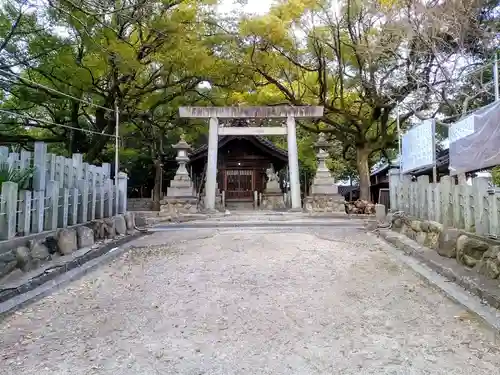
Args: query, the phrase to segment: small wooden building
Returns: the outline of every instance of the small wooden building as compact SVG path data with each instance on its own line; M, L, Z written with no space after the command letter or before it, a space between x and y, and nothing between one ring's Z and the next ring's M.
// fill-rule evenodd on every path
M286 151L276 146L270 141L263 137L257 136L224 136L219 139L218 147L218 170L217 177L218 189L225 192L226 202L236 201L245 202L252 202L254 198L254 191L261 192L265 189L267 178L266 171L272 163L276 172L288 167L288 156ZM208 149L208 144L193 151L190 157L191 174L198 194L202 184L204 172L206 168Z

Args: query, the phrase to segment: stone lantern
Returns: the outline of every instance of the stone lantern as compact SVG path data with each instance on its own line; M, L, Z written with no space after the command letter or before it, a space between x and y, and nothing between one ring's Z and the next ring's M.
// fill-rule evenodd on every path
M177 150L177 156L175 160L179 163L179 166L176 175L189 176L186 166L187 162L189 162L188 151L192 150L190 146L185 140L184 135L181 135L180 139L178 143L172 146L173 148Z
M334 179L331 175L330 171L326 165L326 160L329 156L329 153L325 150L329 147L329 143L326 141L323 132L319 136L317 141L314 145L317 150L317 155L318 164L315 176L313 181L311 193L314 194L338 194L338 187L335 183Z
M189 144L185 140L183 135L181 135L179 142L171 147L177 150L177 156L175 160L177 161L179 165L173 180L170 181L170 186L167 190L167 197L187 197L191 198L195 196L192 182L186 167L186 165L189 161L188 152L191 148Z
M317 152L318 165L314 179L311 188L311 192L310 196L306 197L305 204L306 211L313 212L330 212L345 213L345 199L338 192L338 186L335 181L326 165L326 159L330 156L326 150L329 146L329 144L325 139L324 134L320 134L315 145Z

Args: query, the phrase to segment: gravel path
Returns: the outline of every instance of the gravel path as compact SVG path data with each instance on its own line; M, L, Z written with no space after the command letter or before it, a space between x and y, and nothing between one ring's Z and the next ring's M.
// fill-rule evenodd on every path
M411 271L393 261L377 244L377 240L353 228L321 229L269 229L189 230L156 234L136 241L137 248L39 302L0 322L0 373L12 375L99 374L121 375L184 374L188 375L229 374L402 374L491 375L500 374L500 351L496 335L456 304L428 286Z

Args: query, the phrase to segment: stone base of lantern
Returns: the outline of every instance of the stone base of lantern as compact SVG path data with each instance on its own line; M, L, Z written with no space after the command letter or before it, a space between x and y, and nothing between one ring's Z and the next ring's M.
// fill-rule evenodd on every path
M168 197L163 199L160 203L160 216L174 216L190 214L195 214L199 212L197 205L197 199L194 197Z
M321 212L326 213L333 213L346 214L345 207L345 199L342 195L338 194L315 194L305 198L304 203L304 208L306 212L311 213Z
M261 209L268 210L282 210L286 208L286 207L283 194L280 190L279 192L264 192L262 195Z

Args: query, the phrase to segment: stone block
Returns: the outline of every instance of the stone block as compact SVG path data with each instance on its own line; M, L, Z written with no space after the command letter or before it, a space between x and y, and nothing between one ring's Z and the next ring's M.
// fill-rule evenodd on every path
M79 249L93 246L94 244L94 233L93 229L90 228L85 226L81 226L76 229L77 241L77 246Z
M422 233L426 233L426 239L424 243L424 247L425 246L432 249L437 250L439 246L439 233L433 232L420 232Z
M50 259L50 253L48 248L45 244L40 241L34 240L30 240L29 242L28 240L28 245L30 252L31 257L34 262L38 264L46 261Z
M105 218L103 222L103 226L104 238L111 239L115 238L116 234L115 223L115 221L113 217L109 217L111 218Z
M438 237L438 245L437 252L442 256L450 258L455 258L457 250L457 241L461 234L459 230L454 228L447 228L440 233Z
M22 271L27 272L34 268L29 248L22 246L17 248L14 251L17 261L17 267L21 269Z
M385 205L380 204L376 204L375 207L375 212L377 221L381 222L385 222L387 218Z
M338 195L313 195L305 198L305 208L307 212L318 212L341 213L346 214L345 205L345 200L342 196Z
M77 250L78 249L76 231L73 229L65 228L57 231L57 243L58 251L63 255L68 255Z
M280 190L280 192L276 193L265 192L262 197L262 200L261 207L267 210L285 209L285 204L283 195Z
M57 238L54 236L49 236L45 238L45 241L43 241L43 244L47 247L49 254L54 255L58 255L58 253Z
M403 224L403 222L401 218L397 217L393 217L392 222L392 229L396 230L400 230L402 228Z
M0 254L0 277L6 276L8 274L14 270L17 266L17 261L16 256L13 251L9 251L2 254Z
M437 233L441 233L442 232L444 228L442 224L434 221L429 221L429 231Z
M125 219L123 215L118 215L114 217L115 226L116 234L121 235L125 235L127 232L127 228Z
M91 221L88 225L92 230L94 235L94 239L97 240L104 239L105 237L105 233L104 222L101 218L101 220L95 220Z
M126 223L127 230L134 230L135 228L135 224L134 217L135 217L134 213L130 212L126 212L124 215L124 216Z
M145 217L139 215L134 217L135 221L135 225L140 228L143 228L147 226L147 221Z
M500 275L500 246L492 246L484 253L482 258L478 265L478 273L482 274L487 277L491 279L497 279Z
M458 237L456 244L456 257L458 262L463 264L469 267L475 266L482 258L484 253L488 250L489 246L488 244L475 238L469 237L465 235L462 235Z
M426 232L430 232L429 225L429 221L425 221L427 220L423 221L420 224L421 231Z
M417 220L412 220L410 224L411 229L415 231L416 232L421 232L421 225L420 227L421 222Z

